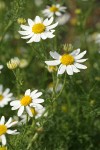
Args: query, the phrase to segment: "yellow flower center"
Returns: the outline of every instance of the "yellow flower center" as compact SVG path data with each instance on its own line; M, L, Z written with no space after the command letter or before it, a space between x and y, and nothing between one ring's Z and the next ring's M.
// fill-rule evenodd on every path
M70 65L74 63L74 57L68 54L64 54L64 56L63 54L60 60L63 65Z
M32 98L29 96L24 96L21 100L21 102L20 100L21 105L25 106L29 105L32 101Z
M36 108L31 108L31 111L33 115L36 115L37 113L35 109Z
M4 96L0 94L0 101L2 101L4 97Z
M33 33L38 34L44 32L46 27L45 28L44 24L40 23L36 23L38 24L34 24L32 28L32 32L35 32Z
M0 150L7 150L7 148L5 147L0 147Z
M8 128L4 125L0 125L0 136L6 133L7 129Z
M50 7L50 11L53 12L59 11L58 10L58 8L57 7L53 5L53 6Z

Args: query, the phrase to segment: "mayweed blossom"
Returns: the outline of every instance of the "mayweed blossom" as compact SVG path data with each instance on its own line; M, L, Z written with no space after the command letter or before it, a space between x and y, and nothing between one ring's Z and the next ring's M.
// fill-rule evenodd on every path
M48 38L52 38L56 35L53 34L55 30L51 30L53 29L59 24L57 23L51 25L52 21L53 23L53 18L52 16L49 20L48 18L43 21L43 19L38 16L36 16L34 21L33 21L30 19L28 19L28 25L23 25L19 26L23 29L23 31L19 31L20 34L24 36L20 37L24 39L29 39L30 37L30 40L26 43L38 42L42 39L44 40Z
M0 65L0 74L2 69L3 69L3 65Z
M53 66L60 65L58 69L58 74L62 74L66 71L68 75L73 75L74 72L77 73L81 71L78 69L86 69L87 67L85 65L79 64L86 61L88 59L81 59L86 53L86 51L84 51L81 53L80 54L80 49L76 49L78 50L74 50L72 53L68 54L64 54L62 55L58 54L55 50L55 52L50 52L51 57L55 59L56 60L49 61L45 61L46 64L50 66Z
M56 15L57 16L61 16L63 12L64 13L66 11L66 7L64 6L60 6L60 4L55 4L57 5L47 6L48 7L44 10L43 11L44 16L49 17Z
M20 62L19 58L17 57L12 58L8 63L7 61L7 67L11 70L15 69L19 66Z
M42 94L42 92L38 92L38 90L35 90L31 92L31 91L29 88L27 91L26 89L25 95L26 96L24 96L19 100L12 101L10 104L12 106L12 110L16 110L19 109L18 112L18 116L21 116L24 111L25 108L26 110L26 111L29 115L29 116L33 117L32 110L31 112L31 107L35 107L37 109L41 109L44 107L39 103L43 103L44 101L44 99L39 98Z
M19 122L16 121L12 122L12 118L9 118L9 119L5 125L5 118L6 117L2 116L0 122L0 141L2 141L2 145L6 145L6 138L5 134L7 133L8 134L12 134L13 135L18 134L17 130L10 130L9 128L12 126L17 124Z
M3 107L8 104L8 102L12 100L12 95L14 94L10 93L10 89L8 88L3 91L3 85L0 85L0 107Z
M56 20L58 23L58 25L62 25L66 24L69 20L70 18L70 14L68 13L67 13L63 14L63 15L56 18Z

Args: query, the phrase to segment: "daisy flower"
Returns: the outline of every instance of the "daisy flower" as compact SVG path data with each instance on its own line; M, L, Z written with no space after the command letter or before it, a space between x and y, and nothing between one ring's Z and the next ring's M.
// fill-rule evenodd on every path
M3 65L0 65L0 74L2 69L3 69Z
M0 107L3 107L8 104L8 102L12 100L12 95L14 94L10 93L10 89L8 88L3 91L3 85L0 85Z
M86 66L81 64L81 63L86 61L88 59L81 59L86 53L86 51L84 51L80 53L80 49L76 49L78 50L74 50L72 53L68 54L65 54L61 55L56 52L57 51L53 52L50 52L51 57L56 60L49 61L45 61L46 64L50 66L53 66L60 65L58 69L58 74L62 74L66 71L68 75L73 75L74 72L77 73L81 71L78 69L84 69L88 68Z
M66 7L59 5L61 4L55 4L57 5L47 6L48 7L44 10L43 11L44 16L50 17L56 15L57 16L61 16L63 12L64 13L66 11Z
M19 115L20 117L26 108L26 112L30 115L29 116L33 117L33 115L31 111L31 107L34 107L38 109L42 109L44 107L39 103L43 103L44 101L44 99L39 98L42 94L42 92L38 92L38 90L35 90L31 92L31 91L29 88L27 91L26 89L25 95L19 100L12 101L10 104L12 106L12 110L16 110L19 109L18 112L18 117Z
M43 21L43 19L38 16L36 16L34 21L33 21L30 19L28 19L28 25L23 25L19 26L23 29L23 31L19 31L20 34L24 36L20 37L24 39L29 39L30 37L30 40L26 43L38 42L42 39L44 40L48 38L52 38L56 35L53 34L55 30L51 30L53 29L59 24L57 23L51 25L52 21L53 23L53 18L52 16L49 20L48 18Z
M2 143L2 145L6 145L6 138L5 134L12 134L13 135L18 134L17 130L10 130L9 128L14 125L17 124L17 121L12 122L12 118L8 118L10 119L6 122L8 123L5 123L5 118L6 117L2 116L0 122L0 140Z

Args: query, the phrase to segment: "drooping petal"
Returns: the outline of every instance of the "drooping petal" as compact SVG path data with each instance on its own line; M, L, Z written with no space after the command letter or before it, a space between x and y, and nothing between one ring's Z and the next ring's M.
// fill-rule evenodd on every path
M1 134L2 144L2 145L6 145L6 138L4 134L2 136Z
M26 106L26 110L29 115L29 116L33 117L33 115L31 110L29 106Z
M81 71L78 69L77 69L73 64L72 67L73 72L77 73Z
M24 106L21 106L18 111L18 116L21 116L24 110Z
M71 64L70 66L69 64L66 68L67 74L69 75L73 75L73 72Z
M58 69L58 74L63 74L65 72L66 68L66 66L61 64L59 68Z

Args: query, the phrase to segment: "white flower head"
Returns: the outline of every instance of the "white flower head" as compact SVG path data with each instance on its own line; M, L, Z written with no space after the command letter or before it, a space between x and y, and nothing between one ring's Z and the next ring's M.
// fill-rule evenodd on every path
M30 115L29 116L33 117L32 110L31 112L31 107L33 107L37 109L41 109L44 107L40 104L44 102L44 99L39 98L42 94L42 92L38 92L38 90L35 90L31 92L31 91L29 88L27 91L26 89L25 95L19 100L12 101L10 104L12 106L12 110L16 110L19 109L18 112L18 116L21 116L26 108L26 112Z
M6 122L8 123L5 123L5 118L3 115L0 120L0 140L2 143L2 145L6 145L7 141L6 143L6 138L5 134L12 134L13 135L18 134L17 130L10 130L9 128L12 126L17 124L17 121L12 122L12 118L8 118L10 119Z
M2 69L3 69L3 65L0 65L0 74Z
M57 16L61 16L63 12L64 13L66 11L66 7L64 6L59 5L61 4L55 4L57 5L47 6L48 7L44 10L43 11L44 16L49 17L51 17L55 15Z
M10 93L10 89L8 88L3 91L3 85L0 85L0 107L3 107L8 104L8 102L12 100L12 95L14 94Z
M55 52L50 52L51 57L56 60L49 61L45 61L46 64L50 66L53 66L60 65L58 69L58 75L61 74L62 74L66 71L68 75L73 75L73 73L77 73L81 71L78 69L84 69L88 68L86 66L81 64L81 63L86 61L88 59L81 59L86 53L86 51L84 51L80 53L80 49L76 49L78 50L74 50L72 53L68 54L64 54L62 55L58 54L55 50Z
M70 18L70 14L66 13L64 14L63 15L56 18L56 22L57 21L59 25L63 25L67 23L68 22Z
M40 42L41 38L42 39L44 40L48 38L52 38L56 35L53 34L55 30L53 29L59 24L57 23L51 25L52 21L53 23L53 18L52 16L49 20L48 18L43 21L43 19L38 16L36 16L34 21L33 21L30 19L28 19L28 25L23 25L19 26L23 29L23 31L19 31L20 34L23 35L21 38L26 39L31 39L26 43L39 42Z

